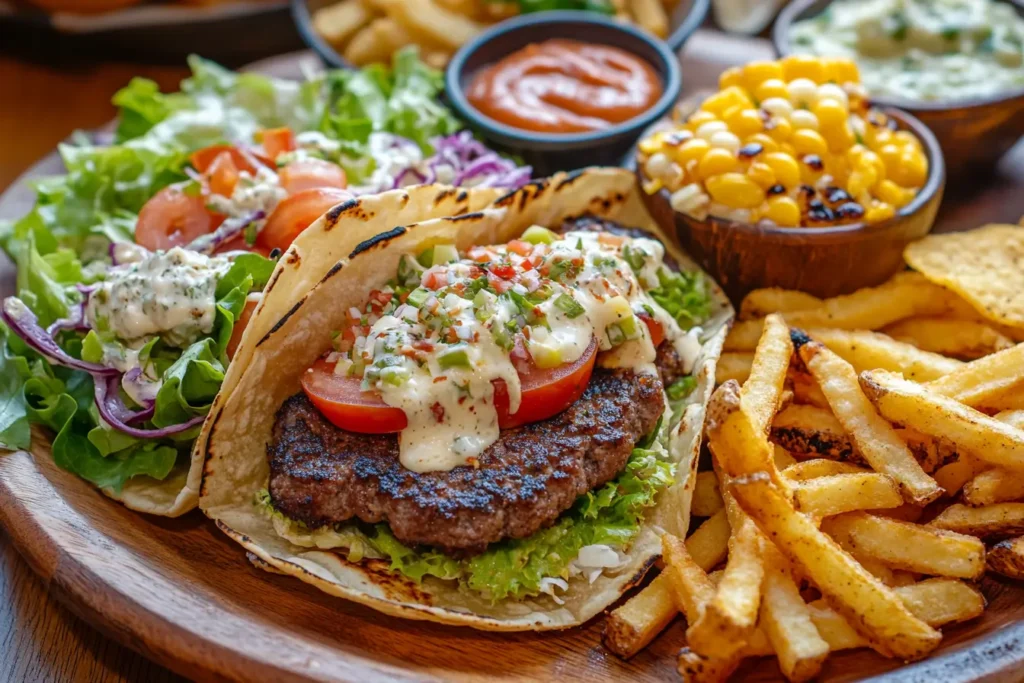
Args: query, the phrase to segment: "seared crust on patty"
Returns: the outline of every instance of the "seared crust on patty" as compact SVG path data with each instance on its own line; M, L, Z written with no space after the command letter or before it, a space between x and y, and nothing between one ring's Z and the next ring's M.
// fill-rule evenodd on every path
M479 457L479 467L461 466L448 471L416 473L401 466L397 436L356 434L339 429L325 419L302 392L288 399L278 412L268 453L271 472L269 490L275 507L289 517L313 527L355 519L370 523L385 521L402 543L432 545L450 553L481 553L488 544L506 538L523 538L554 522L582 494L618 476L637 441L653 430L663 410L663 384L653 375L596 368L589 385L580 399L560 414L548 420L502 431L499 439Z

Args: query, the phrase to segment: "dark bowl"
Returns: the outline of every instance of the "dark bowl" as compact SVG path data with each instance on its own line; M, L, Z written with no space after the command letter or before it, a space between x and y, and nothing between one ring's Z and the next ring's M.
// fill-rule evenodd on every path
M519 155L533 167L536 175L546 175L557 170L567 170L592 165L618 165L644 130L667 113L678 99L682 87L681 68L675 52L690 34L677 32L672 36L673 46L635 27L617 22L592 13L575 11L558 11L523 15L496 25L462 47L450 60L446 73L446 96L457 114L498 149ZM482 69L527 45L554 38L573 38L620 48L642 58L650 64L661 79L664 93L652 107L637 117L600 131L558 134L531 131L508 126L482 114L467 99L465 91L474 76ZM696 0L691 18L706 14L709 0ZM700 23L693 20L690 32Z
M717 281L737 305L750 290L763 287L776 287L801 290L820 297L829 297L880 284L904 267L903 250L906 245L926 235L933 226L945 186L945 170L942 153L935 137L917 118L897 110L882 109L897 122L899 129L912 131L921 140L929 162L929 174L925 184L915 198L891 219L875 224L862 223L822 228L792 228L745 224L713 217L699 220L671 208L669 192L663 189L652 196L640 191L649 211L663 229L676 234L685 250ZM645 179L638 163L637 173L642 183Z
M925 102L900 98L872 97L872 103L882 107L893 107L909 112L931 129L941 145L950 177L960 179L979 172L993 170L999 160L1024 134L1024 87L989 97L942 102ZM832 0L794 0L780 13L773 30L773 42L780 57L794 53L788 37L792 23L820 14ZM1024 0L1007 0L1024 18Z

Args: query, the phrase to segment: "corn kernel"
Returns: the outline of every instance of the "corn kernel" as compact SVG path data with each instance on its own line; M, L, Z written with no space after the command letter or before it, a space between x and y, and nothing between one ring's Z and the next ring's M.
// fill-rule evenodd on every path
M774 118L766 128L768 135L778 143L783 143L789 139L793 131L793 126L790 121L784 118Z
M840 86L833 83L826 83L819 86L817 90L817 101L827 100L831 99L841 104L844 108L848 108L849 104L849 100L847 94Z
M829 150L835 153L842 153L851 148L856 142L855 136L849 124L844 122L837 128L822 130L822 134L828 144Z
M819 130L819 123L817 117L810 111L801 109L793 112L790 117L790 121L795 129L804 129Z
M804 78L798 78L788 83L787 88L790 102L796 107L811 107L817 102L817 87L814 81Z
M855 197L860 197L878 182L878 178L873 166L867 166L858 168L851 173L847 183L847 192Z
M706 180L714 176L733 171L738 167L739 163L734 153L724 148L715 148L709 150L700 160L698 166L698 173L701 178Z
M879 128L869 125L866 127L864 137L869 146L873 149L877 149L888 144L894 143L893 132L887 128Z
M744 139L744 144L750 144L754 143L759 144L762 146L764 152L774 152L778 150L778 144L770 136L762 132L749 136Z
M762 162L753 162L747 171L747 176L762 188L766 190L774 186L777 182L776 174L769 164Z
M880 156L871 150L865 150L860 155L856 163L859 168L872 167L875 172L876 182L886 179L887 174L887 169L886 165Z
M899 169L902 150L898 145L890 143L881 147L877 153L883 162L886 169L887 176L893 176Z
M758 101L763 101L772 98L788 98L788 90L784 81L774 78L763 81L754 91L756 97Z
M696 131L696 137L706 140L710 140L715 133L728 131L728 128L724 121L715 120L702 124Z
M714 200L732 208L749 209L759 206L765 199L765 193L763 189L744 175L739 173L727 173L707 179L705 183L707 190Z
M801 155L808 154L814 154L824 157L828 152L828 146L824 139L818 132L808 129L799 129L794 132L789 141L793 146L797 153Z
M720 76L718 85L720 90L733 86L740 86L743 82L743 70L739 67L731 67L722 73Z
M642 140L638 145L639 151L647 155L652 155L662 150L664 137L664 133L658 133Z
M874 195L879 199L886 203L891 205L896 208L901 208L912 201L916 194L914 190L902 188L890 180L884 180L876 184L874 191Z
M651 179L644 182L642 186L644 192L648 195L652 195L661 190L664 186L660 179Z
M801 212L798 203L793 199L787 196L777 196L769 199L767 203L768 207L764 217L770 220L779 226L788 227L795 227L800 225Z
M733 132L727 130L725 131L719 131L714 133L709 140L710 145L714 148L722 148L734 153L739 150L741 143L739 137Z
M846 83L859 83L860 79L859 70L855 61L847 58L827 58L822 60L827 80L830 80L842 85Z
M696 131L700 126L706 123L718 120L716 116L710 112L702 110L698 110L691 115L687 120L685 126L686 129L692 132Z
M780 63L784 74L784 80L790 81L801 78L806 78L817 84L824 83L827 79L823 59L805 55L791 55L782 59Z
M764 155L763 160L774 172L777 182L790 189L800 184L800 169L798 164L792 155L788 155L780 152L774 152Z
M895 210L893 206L882 202L874 202L866 209L864 217L865 221L869 223L875 223L886 220L894 216Z
M675 151L676 162L685 168L691 161L699 161L710 149L710 145L706 140L699 138L695 138L686 142Z
M904 147L898 168L892 179L901 186L909 188L915 188L923 186L927 178L928 172L928 163L923 153L917 149Z
M915 135L908 131L898 131L892 134L894 143L904 146L909 146L915 148L919 148L919 142Z
M753 105L746 93L738 86L731 86L711 95L702 102L701 109L715 114L720 115L730 108L736 106L746 107Z
M764 123L758 110L754 109L743 109L735 114L724 119L731 131L742 138L761 132L764 128Z
M779 143L779 152L795 158L797 155L793 145L788 142Z
M820 99L812 109L819 123L819 128L825 130L832 128L837 128L846 124L849 114L848 110L843 105L836 101L831 99Z
M795 109L788 99L780 97L772 97L761 102L761 109L769 113L772 117L788 119Z
M742 74L743 84L749 91L754 92L759 85L764 82L771 79L780 80L784 78L783 68L778 62L772 61L756 61L748 63L743 69Z

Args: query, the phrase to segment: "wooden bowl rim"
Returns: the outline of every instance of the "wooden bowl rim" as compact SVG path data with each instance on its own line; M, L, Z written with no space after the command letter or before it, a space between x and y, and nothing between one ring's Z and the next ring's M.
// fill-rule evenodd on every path
M711 215L701 219L684 214L694 222L710 224L759 236L812 238L816 236L850 235L860 233L873 235L883 233L900 225L908 218L927 207L936 196L944 190L946 176L945 163L941 148L933 132L912 114L893 107L876 107L885 114L897 120L901 129L908 129L915 134L922 143L929 161L929 173L925 183L912 201L898 211L889 219L873 224L862 222L824 227L789 227L751 224ZM670 193L663 187L658 192L670 206ZM641 164L637 163L637 174L642 179L646 179ZM682 213L672 209L677 214Z
M934 102L895 97L879 97L871 96L871 102L881 107L897 108L909 112L930 113L963 110L973 110L1020 100L1024 103L1024 86L1003 92L989 97L978 97ZM789 39L789 31L794 21L818 14L805 15L823 0L792 0L779 13L771 33L772 44L777 54L782 57L794 54ZM994 0L998 2L1004 2L1014 8L1020 16L1024 19L1024 0ZM825 0L821 11L835 0Z

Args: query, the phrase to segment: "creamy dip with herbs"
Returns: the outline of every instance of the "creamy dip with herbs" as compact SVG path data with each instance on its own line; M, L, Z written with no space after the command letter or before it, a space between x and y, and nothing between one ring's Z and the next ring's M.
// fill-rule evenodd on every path
M170 345L183 348L212 331L216 312L215 294L218 281L230 267L230 260L220 257L211 257L178 247L165 251L151 253L136 261L111 268L106 277L90 295L85 312L88 324L97 331L111 333L119 339L127 342L157 335Z
M818 16L794 23L789 36L794 52L826 56L851 57L858 63L863 83L871 95L930 101L950 101L987 97L1024 87L1024 21L1009 3L995 0L835 0Z

